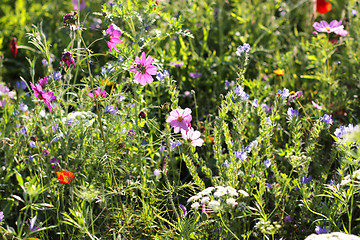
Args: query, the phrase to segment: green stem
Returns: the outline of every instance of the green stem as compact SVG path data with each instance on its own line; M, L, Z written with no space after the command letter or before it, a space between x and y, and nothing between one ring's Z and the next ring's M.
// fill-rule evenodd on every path
M240 240L228 227L224 222L222 218L221 212L219 210L219 215L222 223L225 228L233 235L235 239Z

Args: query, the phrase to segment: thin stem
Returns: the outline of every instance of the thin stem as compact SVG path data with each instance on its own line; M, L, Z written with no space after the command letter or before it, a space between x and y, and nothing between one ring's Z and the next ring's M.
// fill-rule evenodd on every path
M234 239L240 240L228 227L224 222L222 218L221 212L219 210L219 215L222 223L225 228L236 238Z

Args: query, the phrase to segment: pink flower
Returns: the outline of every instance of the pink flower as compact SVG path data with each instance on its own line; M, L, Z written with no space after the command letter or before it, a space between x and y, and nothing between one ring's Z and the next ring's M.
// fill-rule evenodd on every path
M61 67L63 67L64 64L67 68L68 69L72 64L75 68L75 63L70 52L65 52L64 54L63 52L60 62Z
M42 86L46 84L47 82L47 77L43 77L45 78L41 78L39 81L39 84Z
M322 106L321 106L313 101L312 102L313 107L319 110L320 110L324 107Z
M106 41L108 46L111 52L112 50L113 49L119 52L119 50L116 46L116 44L121 44L124 42L118 38L122 35L122 32L119 30L118 30L116 25L115 24L111 24L105 32L105 41Z
M38 99L41 100L45 101L44 102L48 107L50 111L52 110L52 106L51 106L50 102L56 100L56 97L53 92L44 92L42 89L42 85L39 83L37 83L34 85L31 83L30 82L31 88L34 92L34 96Z
M342 37L347 36L348 33L349 32L341 28L338 29L337 29L333 32L336 33L337 35L344 36Z
M106 96L106 91L101 89L102 88L99 88L94 91L95 95L95 96L94 95L93 93L89 93L89 96L94 99L94 96L95 97L99 96L103 98L107 97Z
M343 29L344 27L341 23L343 22L341 21L334 20L329 23L327 23L327 22L323 20L319 22L315 22L313 25L314 29L318 32L325 32L329 33L337 31L340 29Z
M86 9L86 4L85 0L80 0L80 11L84 9L85 7ZM78 10L79 9L78 0L72 0L72 2L74 6L74 10Z
M180 131L180 129L187 130L189 127L190 123L192 119L191 113L191 109L189 108L184 109L186 110L180 109L176 109L170 112L170 116L166 119L166 122L169 122L171 125L171 127L174 127L174 131L175 133L179 133Z
M152 66L153 59L149 56L146 59L146 55L143 51L140 59L137 55L135 61L136 65L132 65L130 71L136 73L135 76L135 80L139 82L140 84L144 86L148 83L152 83L153 79L151 75L156 75L157 70L157 66Z
M195 130L191 127L190 126L187 130L181 129L181 131L183 139L189 141L191 145L195 147L198 146L202 146L204 142L204 140L200 138L200 134L201 135L199 131L193 131Z

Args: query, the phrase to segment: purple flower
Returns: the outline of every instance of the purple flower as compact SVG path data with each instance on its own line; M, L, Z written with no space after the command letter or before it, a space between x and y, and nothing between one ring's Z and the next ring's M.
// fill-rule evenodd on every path
M345 27L341 24L342 22L343 21L332 20L330 23L330 24L323 20L319 22L321 23L315 22L313 25L313 26L317 32L321 32L332 33L332 32L337 34L343 30L344 28Z
M342 126L341 126L335 130L334 135L338 138L342 137L342 136L352 132L355 130L359 129L360 124L354 127L353 124L349 124L348 127Z
M29 155L28 157L29 161L34 161L34 159L32 155Z
M44 149L43 150L41 154L44 156L48 156L50 152L48 151L50 150Z
M48 62L45 58L44 60L43 58L42 63L44 67L48 66Z
M20 131L21 134L27 135L27 131L28 132L26 127L24 126Z
M232 162L226 159L222 164L224 166L227 168L228 168L231 163Z
M281 91L282 90L278 90L278 92L277 92L281 97L285 98L289 96L290 94L289 90L285 88Z
M86 4L85 0L79 0L79 1L77 0L72 0L73 6L74 4L74 9L75 11L79 10L79 6L78 3L80 2L80 11L84 9L85 7L86 9Z
M52 139L50 143L54 143L58 142L61 138L61 136L57 136L53 139Z
M4 216L3 212L1 210L0 212L0 222L3 220Z
M169 73L166 69L163 73L159 72L157 74L157 78L159 81L163 80L170 75L169 74Z
M291 106L287 111L288 116L292 117L290 118L294 118L298 117L299 112L297 111L299 110L294 110Z
M71 53L68 51L63 53L62 52L62 56L60 62L60 66L62 67L66 67L67 70L72 64L75 68L75 63L73 58L72 57Z
M316 225L315 230L316 233L319 234L327 233L327 230L325 226L322 228L318 225Z
M227 88L231 87L235 85L235 82L233 81L229 82L228 80L225 80L225 88Z
M353 9L351 11L352 16L355 17L357 16L357 10Z
M258 106L258 99L254 99L252 103L252 107L257 108Z
M235 95L239 97L243 100L247 100L249 97L249 96L244 90L241 86L238 86L234 88L233 93Z
M171 140L170 141L170 148L172 149L176 148L181 145L181 144L180 140L176 139L175 141Z
M282 220L285 222L290 222L294 219L290 216L292 215L288 215Z
M249 53L251 49L250 45L246 43L244 43L241 47L241 45L237 48L236 53L237 56L242 57L240 56L244 53Z
M312 101L312 106L317 109L320 110L323 108L323 107L316 103L317 102Z
M148 144L148 142L144 139L143 138L141 145L143 145L144 146Z
M333 123L332 116L333 115L324 114L323 117L320 117L320 121L324 122L330 125Z
M202 76L202 73L196 72L193 72L189 73L189 76L194 79L199 78Z
M185 217L187 216L187 210L185 206L181 204L179 204L179 206L182 210Z
M21 102L20 102L19 106L20 110L21 110L25 112L28 110L28 106L25 104Z
M53 168L59 165L59 161L61 161L55 158L53 158L50 160L51 166Z
M266 122L267 125L271 125L272 123L271 119L269 118L271 117L267 117L265 118Z
M247 153L245 152L236 152L235 155L236 157L240 158L241 162L242 161L246 160L247 156Z
M64 26L68 27L71 31L74 31L79 28L79 25L77 25L78 15L77 17L77 12L73 12L75 13L69 13L63 16L63 20Z
M159 176L161 174L159 169L155 169L153 173L155 176Z
M262 104L261 105L261 106L265 111L267 114L271 114L274 108L273 106L268 106L264 103Z
M115 115L117 111L117 108L115 108L111 105L106 105L105 109L104 110L104 114L108 114Z
M59 71L55 71L53 74L53 80L60 80L62 77L61 72Z
M310 183L312 180L312 175L309 175L307 178L304 174L302 178L302 183L305 184L306 183Z
M102 67L101 70L102 75L105 75L113 72L115 69L112 65L108 64L110 65L105 66L107 67Z
M184 62L183 61L175 60L177 61L172 61L171 60L170 65L173 65L175 67L180 67L184 65Z
M274 187L269 183L265 183L265 187L271 189Z
M266 159L264 162L264 165L268 168L269 168L271 164L271 160L270 159Z
M26 83L23 81L16 81L16 87L18 88L25 89L26 87Z
M36 148L36 143L34 141L30 141L30 144L29 144L31 148Z
M52 126L52 131L53 129L54 133L58 131L59 130L59 126L56 124Z

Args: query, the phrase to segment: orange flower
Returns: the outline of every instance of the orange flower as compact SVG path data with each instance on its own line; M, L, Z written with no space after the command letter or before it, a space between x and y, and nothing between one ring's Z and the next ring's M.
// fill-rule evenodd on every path
M209 144L213 143L214 138L210 136L206 136L204 140L205 143L211 143Z
M68 184L72 179L74 177L74 173L70 171L60 171L62 172L57 172L57 177L60 183L64 184Z
M277 69L273 71L275 74L283 76L285 72L285 70L283 69Z
M316 3L316 11L321 14L324 14L330 11L331 9L331 3L330 3L325 0L317 0Z

